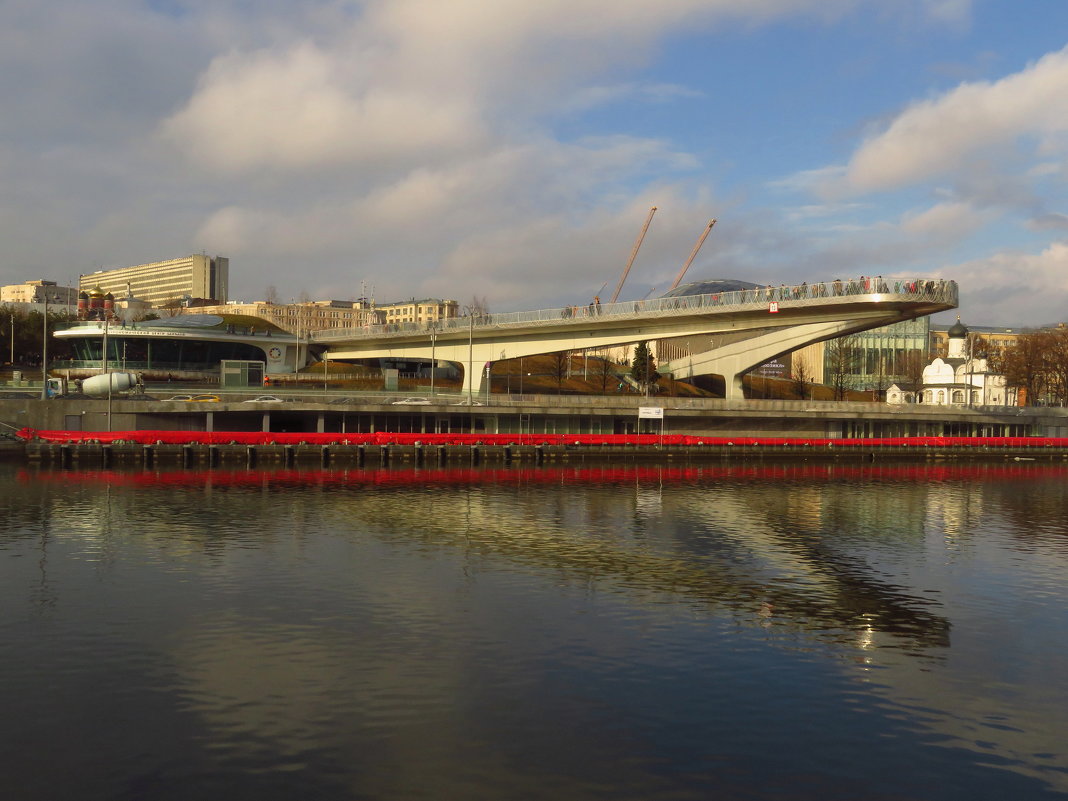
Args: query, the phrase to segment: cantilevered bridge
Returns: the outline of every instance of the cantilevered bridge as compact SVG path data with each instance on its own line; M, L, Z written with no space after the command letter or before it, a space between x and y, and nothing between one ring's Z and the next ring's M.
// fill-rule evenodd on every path
M651 300L495 314L477 314L430 323L404 323L315 332L310 341L323 347L329 360L396 358L447 361L464 365L464 391L477 391L484 379L483 365L497 361L549 353L624 346L646 341L708 335L710 348L660 365L659 369L680 378L710 374L724 376L727 398L742 398L742 375L761 364L809 344L955 308L958 302L958 286L953 280L910 280L869 278L792 286L766 287L713 294L659 298Z

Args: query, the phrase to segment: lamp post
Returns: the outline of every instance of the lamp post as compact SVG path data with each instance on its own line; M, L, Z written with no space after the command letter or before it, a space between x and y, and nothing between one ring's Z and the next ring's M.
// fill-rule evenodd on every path
M469 407L473 406L473 380L474 376L473 371L473 338L474 316L474 310L470 309L468 313L469 319L469 355L467 375L468 377L468 403Z
M436 367L436 331L431 330L430 334L431 344L431 355L430 378L430 388L429 392L432 398L434 393L434 387Z
M41 400L48 400L48 388L47 365L48 360L47 351L47 344L48 330L47 325L48 303L48 296L43 294L44 302L42 348L42 381Z
M110 377L108 354L108 344L109 323L110 319L105 311L104 324L102 359L103 374L107 377L107 431L112 431L112 383Z

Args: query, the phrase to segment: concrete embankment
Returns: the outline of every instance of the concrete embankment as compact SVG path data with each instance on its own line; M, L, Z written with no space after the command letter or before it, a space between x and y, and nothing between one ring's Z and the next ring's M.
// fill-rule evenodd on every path
M617 446L575 445L418 445L208 444L56 443L33 441L25 443L3 443L2 455L34 464L83 469L122 467L161 468L263 467L409 467L459 465L535 465L601 463L700 463L730 461L895 462L969 461L1022 462L1068 462L1068 447L1038 447L866 447L862 444L833 447L814 447L787 445Z

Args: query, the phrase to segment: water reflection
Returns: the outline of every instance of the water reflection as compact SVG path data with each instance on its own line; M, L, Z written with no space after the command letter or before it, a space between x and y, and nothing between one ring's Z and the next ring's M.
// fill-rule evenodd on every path
M778 726L795 739L849 750L855 727L872 727L871 745L893 740L965 754L969 771L982 764L1067 792L1064 726L1055 711L1068 701L1059 654L1068 557L1067 468L1033 465L769 466L379 470L177 471L17 471L1 476L0 506L11 523L0 534L0 557L15 580L4 584L5 629L32 659L58 658L34 634L43 622L75 631L58 663L72 676L87 666L126 677L120 695L178 698L162 717L186 742L159 742L212 771L279 777L315 774L316 787L340 797L355 780L362 796L425 796L426 774L376 768L429 763L447 778L441 794L597 797L644 797L680 789L653 764L676 759L689 741L666 745L619 711L660 705L673 715L651 726L689 728L708 753L736 741L753 747ZM625 735L565 746L560 729L531 723L537 713L595 730L618 726ZM794 716L778 685L811 699L806 722ZM9 666L3 677L34 696L32 676ZM138 774L136 793L167 786L150 772ZM728 716L739 730L712 735L711 715ZM740 768L754 752L729 758L742 784L760 779ZM783 797L836 797L824 785ZM523 747L542 755L541 764L521 760ZM636 758L629 736L641 741L648 760ZM65 691L73 709L83 705L74 686ZM685 787L724 785L688 776ZM844 727L845 709L862 716Z

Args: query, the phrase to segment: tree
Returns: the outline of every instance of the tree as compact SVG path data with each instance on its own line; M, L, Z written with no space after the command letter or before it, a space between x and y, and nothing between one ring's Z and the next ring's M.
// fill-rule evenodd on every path
M1063 406L1068 400L1068 329L1059 327L1048 332L1045 340L1046 344L1045 365L1046 383L1053 402Z
M36 365L40 364L42 353L43 319L41 310L28 311L5 305L0 308L0 363L7 363L13 359L13 364ZM69 339L56 339L53 335L56 326L71 322L75 319L67 310L55 311L50 307L48 311L48 330L49 336L48 349L50 362L71 358L72 349Z
M635 346L634 355L631 366L631 375L635 382L646 392L654 385L660 376L656 368L655 358L652 354L647 342L640 342Z
M795 353L795 357L792 361L793 365L793 371L791 376L794 392L799 399L804 400L810 398L811 390L812 376L804 359L797 358Z
M468 307L471 314L476 318L485 316L489 314L489 308L486 296L480 296L474 295Z
M827 378L827 384L831 387L834 400L844 400L850 391L857 386L859 361L861 350L859 346L859 339L854 335L847 335L828 341L825 350L825 374Z
M1001 357L1001 369L1005 376L1007 385L1024 391L1024 405L1032 405L1044 388L1046 376L1046 352L1049 346L1049 332L1034 331L1021 334L1012 345L1006 348Z
M607 394L607 390L609 383L613 383L618 381L618 365L609 359L603 356L596 357L594 374L600 381L602 394Z
M556 379L558 394L562 394L562 382L569 375L570 367L571 355L569 351L562 351L551 354L550 369L551 375Z
M280 301L277 289L275 285L272 284L267 286L265 293L265 302L274 305L278 305Z
M921 350L910 350L905 354L901 368L901 374L905 382L905 388L915 394L917 402L922 401L923 373L928 361Z

